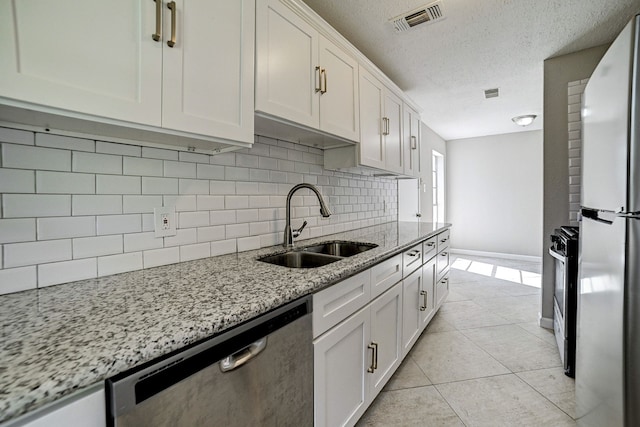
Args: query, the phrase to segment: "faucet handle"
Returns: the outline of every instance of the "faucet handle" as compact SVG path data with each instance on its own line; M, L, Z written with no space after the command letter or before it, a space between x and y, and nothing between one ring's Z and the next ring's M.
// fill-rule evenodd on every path
M307 225L307 221L305 220L300 228L292 231L293 236L294 238L298 237L306 226Z

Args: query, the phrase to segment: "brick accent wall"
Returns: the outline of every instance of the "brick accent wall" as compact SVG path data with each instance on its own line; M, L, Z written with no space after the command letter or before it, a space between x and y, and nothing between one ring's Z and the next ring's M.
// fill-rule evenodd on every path
M568 133L569 137L568 142L569 162L568 166L569 174L569 219L569 225L578 225L578 215L580 208L581 174L582 129L581 114L583 95L588 79L583 80L568 82Z

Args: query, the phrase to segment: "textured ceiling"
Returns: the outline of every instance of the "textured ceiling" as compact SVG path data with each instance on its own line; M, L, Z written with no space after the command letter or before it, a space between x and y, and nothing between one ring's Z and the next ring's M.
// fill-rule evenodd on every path
M640 0L441 0L441 6L446 19L414 28L398 35L387 20L429 3L433 0L304 0L307 4L342 34L386 74L423 109L422 120L446 140L538 129L542 129L543 85L543 61L548 58L611 42L633 15L640 12ZM514 124L510 118L524 114L537 114L538 118L531 126L523 128ZM500 88L500 98L484 99L484 89Z

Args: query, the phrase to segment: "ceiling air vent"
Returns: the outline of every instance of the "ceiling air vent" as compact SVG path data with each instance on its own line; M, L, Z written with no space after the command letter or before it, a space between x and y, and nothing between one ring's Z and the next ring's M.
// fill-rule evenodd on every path
M489 89L484 91L484 94L486 99L499 97L499 89L497 88L493 88L495 89Z
M408 30L418 25L426 23L432 23L441 20L445 18L442 11L441 1L437 1L425 6L413 10L389 20L394 26L396 32L400 33Z

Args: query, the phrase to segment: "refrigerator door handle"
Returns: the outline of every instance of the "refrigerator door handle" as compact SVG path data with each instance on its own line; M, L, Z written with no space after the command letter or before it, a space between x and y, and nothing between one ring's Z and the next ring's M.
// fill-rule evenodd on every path
M582 207L581 210L581 214L582 218L585 218L593 220L609 225L613 224L613 221L601 218L599 215L600 212L606 212L601 210L586 207Z
M616 217L628 218L633 219L640 219L640 211L631 212L627 212L621 211L623 212L616 212Z

